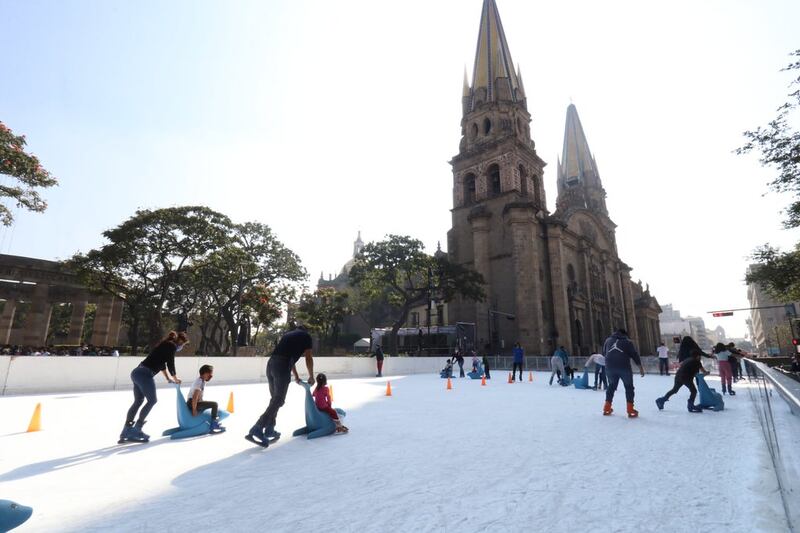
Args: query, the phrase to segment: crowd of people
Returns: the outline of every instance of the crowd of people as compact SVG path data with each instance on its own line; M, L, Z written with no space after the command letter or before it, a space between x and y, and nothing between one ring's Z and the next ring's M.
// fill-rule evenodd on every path
M0 351L0 355L29 356L111 356L118 357L120 353L117 347L86 345L70 347L42 346L32 346L14 345L6 344Z

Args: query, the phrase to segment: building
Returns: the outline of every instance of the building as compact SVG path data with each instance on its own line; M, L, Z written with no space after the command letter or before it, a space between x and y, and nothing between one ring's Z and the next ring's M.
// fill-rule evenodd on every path
M791 354L796 351L792 343L792 338L800 336L800 329L795 319L800 308L800 302L783 303L772 297L760 285L750 282L747 286L747 295L751 310L751 321L748 325L751 330L751 340L757 352L761 355ZM749 266L747 270L748 274L757 269L759 265L754 264Z
M551 353L557 345L563 345L576 354L590 354L616 327L625 327L642 353L653 353L660 335L658 316L661 310L655 297L631 280L631 268L618 256L614 224L607 210L602 179L574 104L567 108L562 157L557 163L557 190L556 211L548 212L543 176L546 163L538 154L530 133L531 118L523 80L512 59L495 0L484 0L471 83L465 78L462 97L461 137L458 154L452 158L453 184L452 228L448 233L448 253L451 261L470 267L484 275L487 298L482 302L458 300L449 303L450 322L475 322L479 338L490 340L495 347L520 342L529 354Z

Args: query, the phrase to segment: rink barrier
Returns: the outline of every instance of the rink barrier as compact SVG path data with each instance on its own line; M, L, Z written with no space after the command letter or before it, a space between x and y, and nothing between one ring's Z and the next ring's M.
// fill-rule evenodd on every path
M125 390L131 387L130 373L142 361L144 357L128 357L71 356L67 357L0 356L0 396L9 395ZM199 368L206 363L214 366L214 384L241 384L266 382L266 371L267 357L176 357L176 374L185 382L191 382L198 376ZM314 362L314 373L322 372L334 378L374 377L377 371L375 359L366 357L315 357ZM392 376L427 373L438 373L445 365L446 357L386 357L383 371L385 376ZM302 358L296 366L302 377L306 374L305 362ZM159 387L168 385L162 377L157 377L156 382Z
M759 362L749 359L744 359L746 375L750 385L747 389L758 416L767 448L770 454L776 475L790 531L796 531L800 524L800 507L796 506L800 498L800 448L796 445L800 438L800 383Z

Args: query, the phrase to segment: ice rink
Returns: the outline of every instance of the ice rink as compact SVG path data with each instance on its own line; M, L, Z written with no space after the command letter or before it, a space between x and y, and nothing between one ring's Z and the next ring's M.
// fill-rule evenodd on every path
M277 421L284 438L264 451L242 438L268 402L267 385L207 386L205 397L225 405L232 390L235 397L235 413L225 421L227 433L174 442L159 434L176 423L174 389L159 389L159 400L144 429L153 437L149 444L116 444L132 394L126 392L0 397L0 497L34 507L33 517L16 531L354 531L363 532L412 531L597 531L608 532L785 531L787 527L772 466L759 422L744 384L739 384L736 398L725 397L726 411L688 414L685 388L659 412L653 401L671 387L672 378L650 375L636 379L638 419L626 419L623 392L618 390L613 417L602 417L603 393L547 385L547 374L534 374L534 382L506 383L507 374L497 370L486 388L469 379L456 379L450 392L436 374L392 378L393 397L385 397L386 379L332 380L335 406L347 409L350 433L313 440L291 437L291 431L303 425L303 388L293 385ZM24 433L37 401L42 403L42 432ZM719 378L709 377L709 384L719 390Z

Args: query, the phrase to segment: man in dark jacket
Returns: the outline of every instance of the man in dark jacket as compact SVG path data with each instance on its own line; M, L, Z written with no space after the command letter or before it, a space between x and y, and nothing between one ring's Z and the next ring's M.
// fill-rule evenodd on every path
M683 362L675 375L674 387L662 397L655 400L657 406L659 410L663 410L664 404L673 395L677 393L682 386L686 386L690 390L690 395L687 406L689 412L702 412L702 407L693 404L697 394L697 390L694 383L694 379L698 372L707 373L701 362L702 351L698 349L692 352L692 356Z
M629 338L625 329L620 328L605 340L603 354L606 361L606 371L608 378L608 387L606 391L606 399L603 411L603 415L611 415L613 411L612 406L613 398L619 382L621 379L625 388L628 417L633 418L638 416L638 412L634 408L634 393L633 376L631 368L631 360L636 363L639 368L641 376L644 377L644 371L639 354Z

